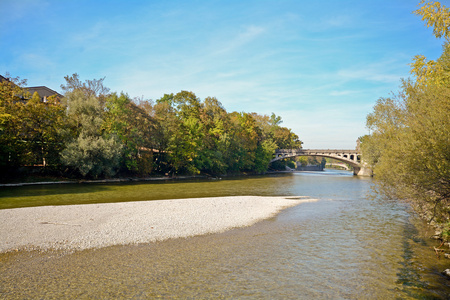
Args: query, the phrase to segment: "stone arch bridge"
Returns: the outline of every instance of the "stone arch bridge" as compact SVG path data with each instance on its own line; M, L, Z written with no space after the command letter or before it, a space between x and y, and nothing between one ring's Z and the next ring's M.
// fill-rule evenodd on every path
M317 149L276 149L274 157L270 162L273 162L287 158L291 158L299 156L315 156L331 158L344 162L348 164L353 167L354 171L354 175L363 176L371 176L371 171L361 160L361 153L356 150L343 150L329 149L325 150Z

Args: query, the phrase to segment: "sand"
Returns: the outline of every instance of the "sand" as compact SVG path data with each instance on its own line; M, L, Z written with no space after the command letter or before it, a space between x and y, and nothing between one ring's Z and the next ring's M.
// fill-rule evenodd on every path
M297 205L303 202L318 201L307 197L273 197L244 196L240 197L222 197L130 202L98 204L35 207L0 210L0 253L5 252L23 250L79 250L119 245L154 242L168 239L222 232L233 228L253 225L259 221L272 217L285 208Z

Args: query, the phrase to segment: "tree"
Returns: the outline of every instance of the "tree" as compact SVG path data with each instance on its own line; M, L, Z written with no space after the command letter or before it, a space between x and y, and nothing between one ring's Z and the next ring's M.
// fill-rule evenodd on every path
M176 94L166 94L154 103L140 99L134 101L125 93L112 93L103 83L105 78L81 81L78 74L65 76L66 83L60 86L65 92L63 100L51 96L44 104L37 93L31 96L21 87L26 83L18 78L10 78L0 83L0 165L14 167L37 164L69 167L66 170L74 170L84 177L112 176L118 172L141 175L147 175L154 171L166 174L221 174L231 172L265 172L276 148L298 148L302 144L290 129L280 126L282 119L274 114L270 116L241 112L228 113L220 102L211 96L202 101L193 92L183 91Z
M164 109L162 119L161 127L164 139L167 146L166 150L168 161L171 166L170 172L175 173L185 172L193 174L199 174L202 163L200 154L202 145L203 124L201 123L200 116L202 108L202 104L200 100L193 92L182 91L174 95L173 94L167 95L167 94L156 102Z
M105 114L103 126L106 135L117 135L123 146L122 157L122 161L121 165L127 170L142 175L146 175L151 174L153 162L153 149L154 145L153 138L153 133L155 129L155 122L145 110L134 103L126 94L122 93L118 95L115 92L106 98L105 103ZM141 101L142 105L151 105L143 101Z
M203 125L203 138L201 155L199 161L200 162L199 167L204 171L210 172L213 174L222 174L226 172L227 166L226 160L229 138L228 131L230 128L230 123L228 115L225 109L217 99L213 97L207 97L204 101L200 116L200 119Z
M67 106L67 112L72 131L74 135L69 141L61 154L61 159L64 164L78 170L82 176L90 176L96 178L100 176L111 176L115 174L119 166L123 146L115 134L105 135L102 129L104 111L99 99L95 95L87 93L82 90L76 89L71 92L66 93L64 99Z
M59 154L65 145L62 142L62 129L65 125L66 120L65 109L60 103L58 98L54 96L49 97L46 102L42 102L40 97L36 91L31 98L26 103L23 107L23 112L22 116L23 124L20 135L23 141L27 146L27 159L26 163L32 165L40 165L45 166L49 165L56 166L60 165Z
M447 40L450 36L450 9L442 5L436 1L429 1L423 0L418 4L422 6L413 13L422 16L422 21L426 21L426 25L433 28L433 33L437 39L438 38L445 37Z
M14 118L14 115L16 112L14 105L22 99L25 92L23 88L26 84L27 80L22 80L18 77L12 78L8 72L5 75L6 80L0 80L0 130L4 130L5 123L12 118Z
M64 125L64 109L60 104L59 99L53 96L49 97L47 102L42 102L39 95L35 93L31 96L23 87L27 81L5 75L8 79L0 83L0 164L4 166L16 167L27 165L49 165L57 166L59 163L59 153L63 146L60 135L61 129Z
M23 158L23 154L26 148L20 138L20 129L23 124L21 120L24 104L22 100L25 92L22 87L26 84L26 80L20 80L20 77L13 78L7 73L5 76L6 80L0 82L0 165L5 166L18 166L22 165Z
M433 27L433 33L438 38L444 37L445 41L443 47L444 51L440 58L436 61L432 60L427 60L425 56L421 55L415 56L411 65L411 73L416 79L415 85L427 86L431 84L444 85L448 85L450 80L449 75L448 63L450 52L449 47L450 29L449 31L450 21L450 9L435 1L426 1L424 0L420 2L421 7L417 10L413 12L422 17L422 20L426 22L427 27Z
M88 96L94 96L102 98L106 97L110 93L110 89L104 86L103 82L105 79L105 77L100 79L86 80L83 82L79 79L79 75L75 72L72 76L68 76L68 75L64 77L66 84L61 84L61 88L65 93L72 92L75 90L81 91Z
M448 39L444 44L442 55L435 61L426 61L426 58L416 56L411 66L411 72L416 79L402 80L402 89L398 94L388 98L380 98L377 102L372 113L367 116L367 125L372 134L361 138L361 147L364 160L373 166L378 190L383 194L390 197L410 200L414 207L425 217L441 224L450 223L450 84L449 80L450 70L450 49ZM434 27L434 34L438 37L449 38L450 11L438 2L421 1L421 7L416 11L428 25Z
M155 163L156 171L163 174L167 174L174 170L169 158L174 155L168 151L172 142L176 142L173 137L179 126L179 120L169 100L173 95L166 95L158 100L154 108L146 104L145 108L148 113L152 113L156 124L154 136L156 153Z

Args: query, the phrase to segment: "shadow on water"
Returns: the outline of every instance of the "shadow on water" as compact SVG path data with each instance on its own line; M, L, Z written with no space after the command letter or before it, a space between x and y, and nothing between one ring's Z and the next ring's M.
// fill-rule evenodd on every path
M450 299L450 281L441 274L441 271L449 267L448 260L435 256L433 247L437 247L439 243L429 238L433 230L422 221L414 217L406 224L402 242L403 248L403 252L401 264L402 266L397 274L398 278L397 283L400 287L398 288L406 295L414 299Z
M107 189L107 186L102 186L102 184L95 184L73 183L69 183L67 184L50 184L18 186L4 187L0 187L0 198L13 197L29 197L36 196L57 195L61 195L73 193L81 193L94 192L103 190Z
M403 250L402 260L400 263L402 266L397 274L398 278L396 283L402 286L402 291L412 297L418 297L422 298L422 295L416 292L419 290L426 289L428 285L426 282L421 281L421 277L418 271L418 267L414 261L414 251L412 245L411 247L412 238L418 234L418 232L414 225L406 223L405 227L404 234L402 242Z

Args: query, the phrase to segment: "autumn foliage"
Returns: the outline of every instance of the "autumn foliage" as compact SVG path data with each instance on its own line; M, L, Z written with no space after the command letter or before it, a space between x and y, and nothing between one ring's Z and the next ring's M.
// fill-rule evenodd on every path
M449 42L450 10L438 2L430 1L422 1L419 8L415 13L421 16L428 26L433 27L433 32L437 38L444 37L443 52L437 60L428 60L423 56L416 56L411 65L411 72L414 78L402 81L402 89L398 94L388 98L380 98L374 107L373 112L367 116L367 126L372 133L361 138L364 160L371 165L374 171L378 190L383 194L391 198L406 199L410 201L415 209L430 222L450 228L450 46Z
M280 126L282 119L274 114L270 116L241 112L228 112L216 98L208 97L202 101L193 92L183 91L176 94L166 94L155 102L148 100L132 99L125 93L112 93L103 84L104 79L80 81L78 74L65 77L66 83L60 87L65 92L63 98L42 103L38 95L27 95L23 88L24 82L11 78L0 83L0 164L5 171L27 166L39 166L57 171L68 176L95 178L121 175L144 176L153 175L204 174L211 175L246 172L260 173L268 170L275 148L300 148L301 144L297 135L287 128Z

